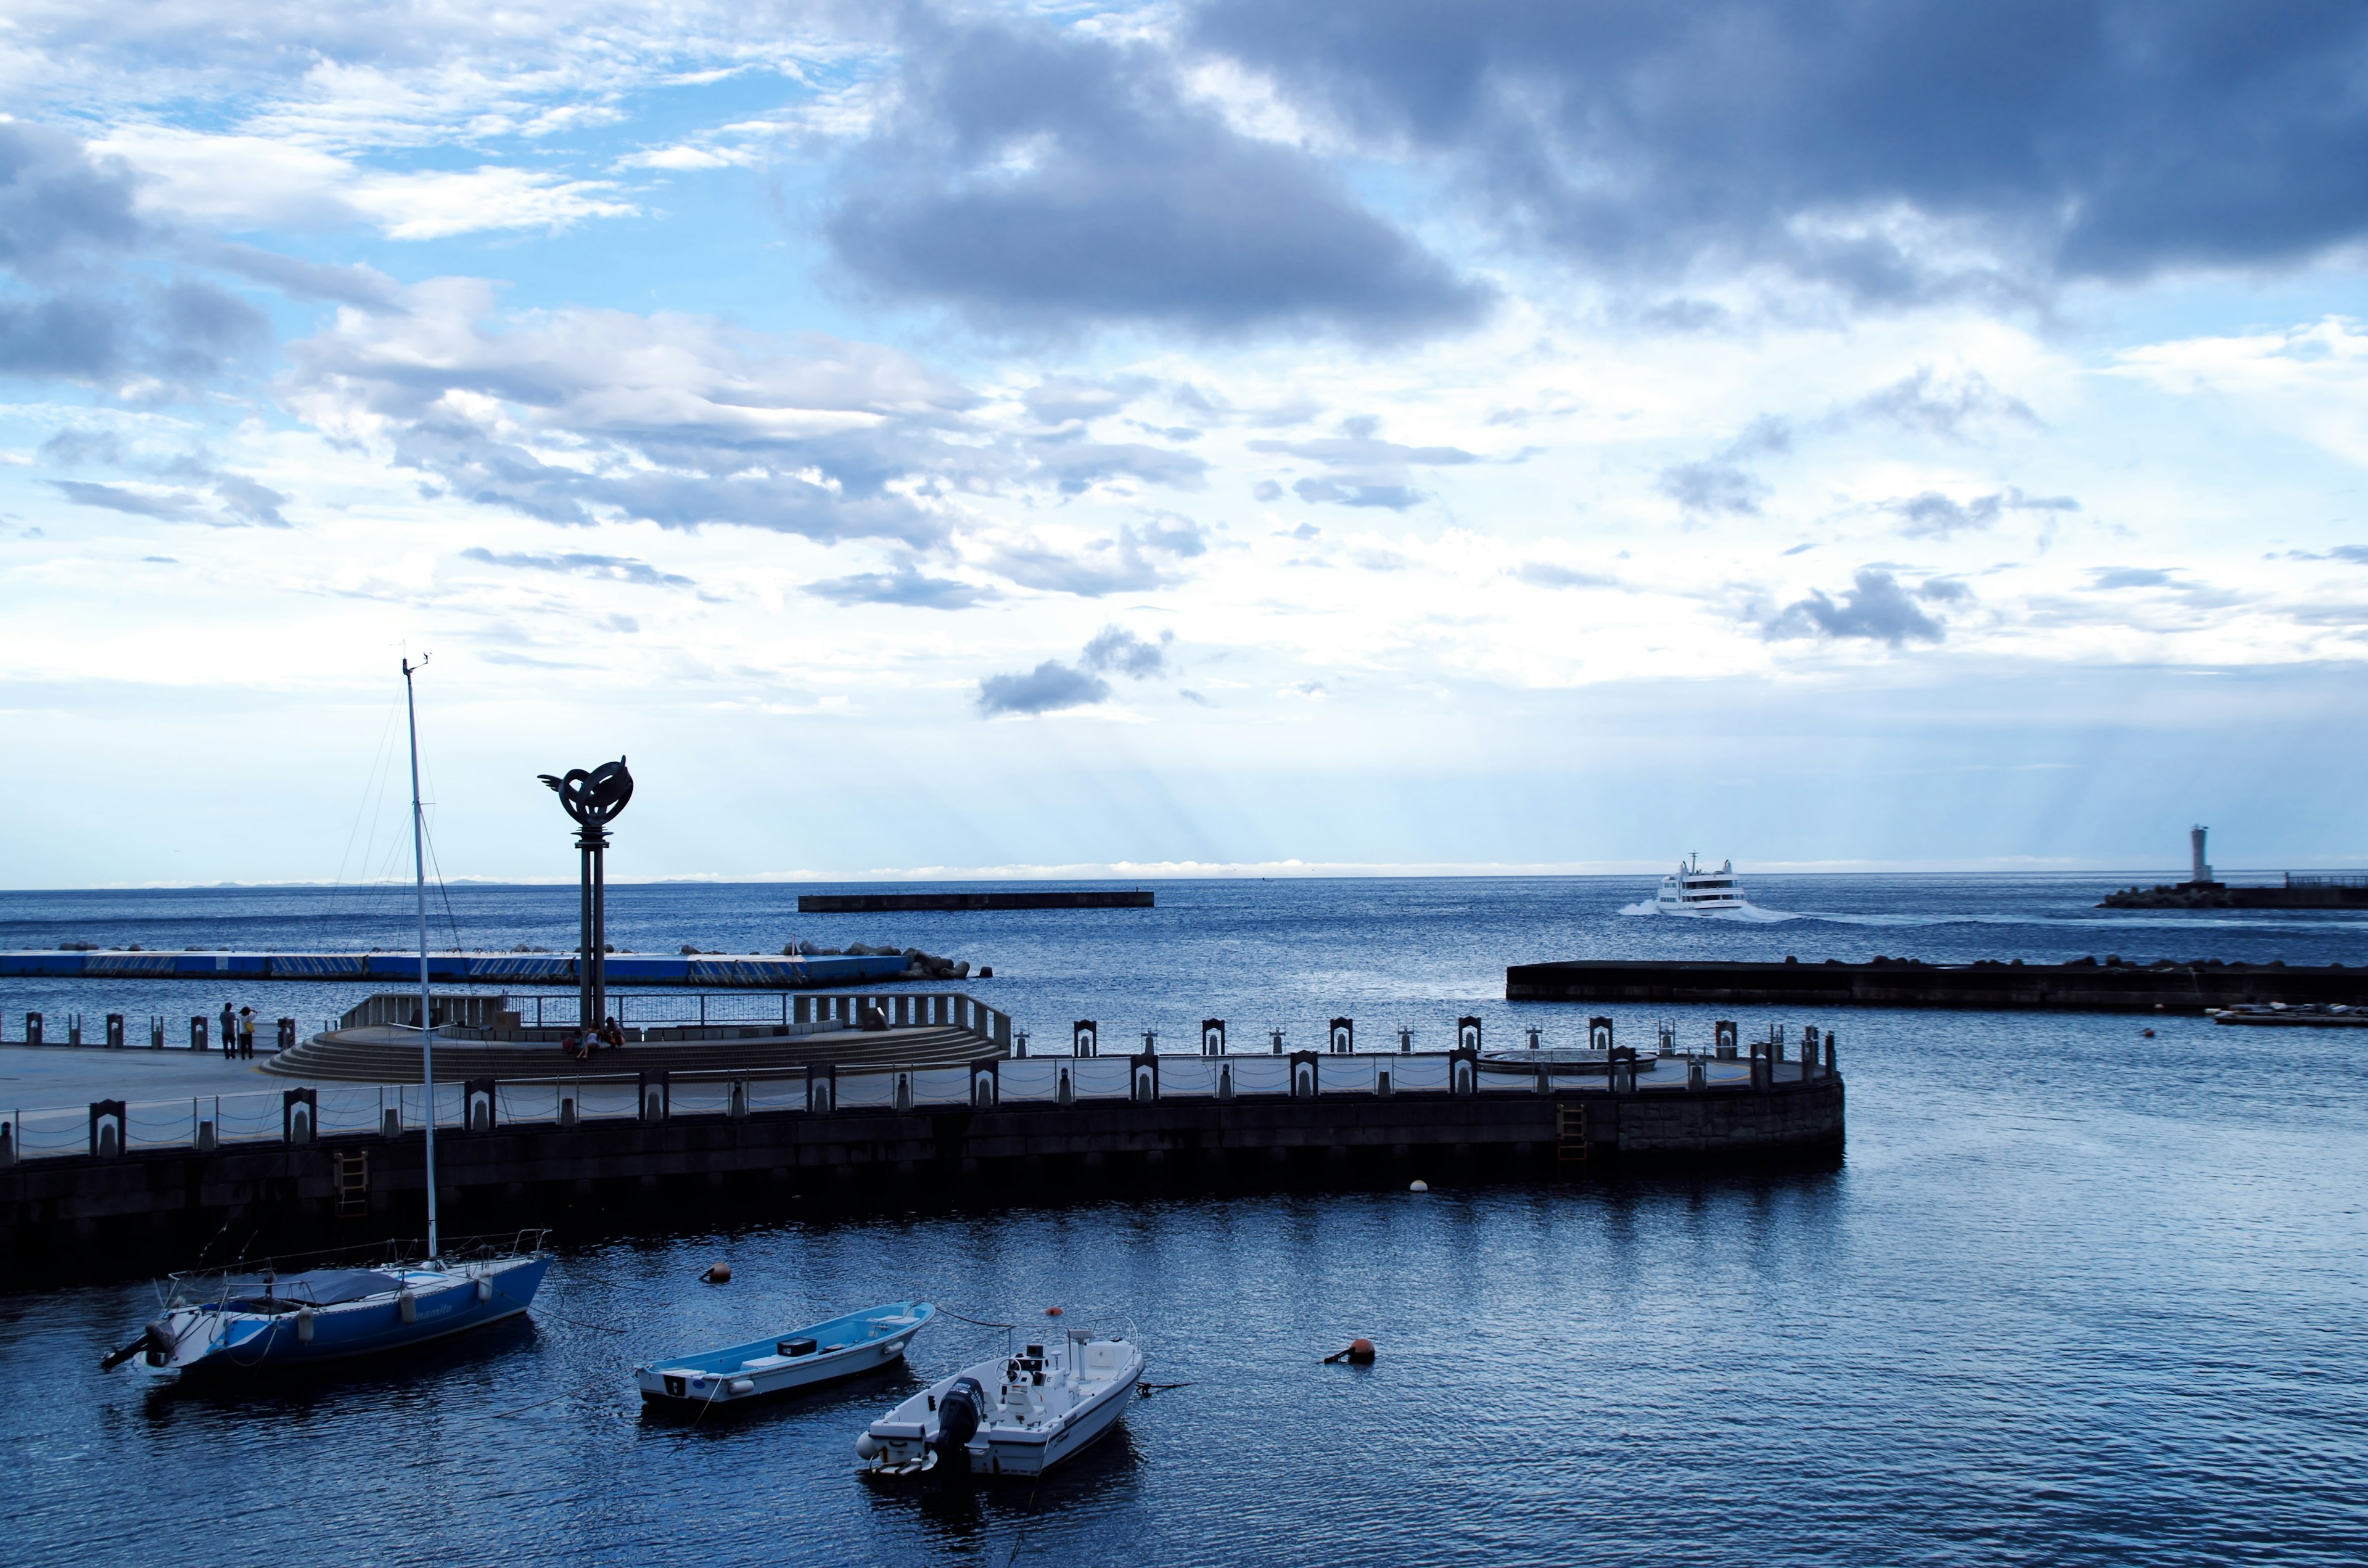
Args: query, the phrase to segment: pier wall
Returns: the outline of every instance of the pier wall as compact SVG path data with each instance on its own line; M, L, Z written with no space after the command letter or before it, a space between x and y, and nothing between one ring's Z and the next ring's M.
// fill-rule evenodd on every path
M841 1183L875 1188L920 1182L971 1190L998 1182L1054 1182L1079 1192L1119 1172L1251 1181L1306 1165L1412 1164L1435 1173L1467 1161L1549 1176L1639 1164L1682 1169L1839 1156L1844 1134L1844 1083L1827 1077L1767 1086L1615 1093L1603 1088L1459 1096L1418 1093L1220 1102L1207 1099L716 1116L438 1132L439 1188L456 1215L483 1201L632 1192L698 1196L716 1188ZM39 1160L0 1171L0 1248L17 1250L45 1239L90 1240L114 1233L279 1221L366 1225L412 1224L423 1207L424 1135L400 1134Z
M1577 960L1508 967L1505 994L1508 1001L1770 1005L1820 1008L1839 1006L2196 1014L2241 1004L2368 1004L2368 968L2229 964L2145 966L2099 963L1932 965L1903 960L1880 963Z

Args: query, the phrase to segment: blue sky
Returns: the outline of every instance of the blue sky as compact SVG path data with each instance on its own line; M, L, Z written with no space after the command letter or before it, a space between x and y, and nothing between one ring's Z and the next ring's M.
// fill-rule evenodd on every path
M327 879L374 802L401 648L435 654L424 688L442 862L452 875L567 877L573 863L535 774L627 753L643 782L616 858L620 877L1656 866L1691 847L1756 867L2174 867L2201 819L2224 867L2361 865L2359 666L2366 651L2368 17L2336 5L1750 3L1056 6L133 5L18 6L0 51L0 732L17 779L0 885Z

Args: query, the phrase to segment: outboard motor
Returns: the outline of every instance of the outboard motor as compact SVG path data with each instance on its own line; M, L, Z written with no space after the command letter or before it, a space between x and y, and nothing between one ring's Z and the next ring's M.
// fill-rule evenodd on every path
M145 1353L151 1366L163 1366L171 1353L176 1340L169 1317L160 1317L147 1324L140 1336L130 1344L108 1355L99 1365L102 1371L110 1371L134 1357Z
M939 1432L932 1444L943 1463L959 1458L967 1470L967 1443L978 1430L985 1402L984 1387L970 1376L960 1377L939 1403Z

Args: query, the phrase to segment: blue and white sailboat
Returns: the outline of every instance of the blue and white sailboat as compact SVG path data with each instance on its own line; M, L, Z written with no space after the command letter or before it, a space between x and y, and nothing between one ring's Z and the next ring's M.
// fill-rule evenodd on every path
M429 988L424 838L413 676L427 661L417 667L403 660L410 749L426 1121L427 1234L425 1258L371 1267L316 1268L287 1275L265 1268L242 1278L228 1272L175 1275L163 1314L147 1324L139 1337L103 1359L103 1371L137 1358L146 1370L169 1377L199 1370L247 1373L405 1348L527 1312L550 1264L542 1231L524 1231L499 1246L475 1242L457 1244L449 1256L439 1242L437 1199L433 1008Z

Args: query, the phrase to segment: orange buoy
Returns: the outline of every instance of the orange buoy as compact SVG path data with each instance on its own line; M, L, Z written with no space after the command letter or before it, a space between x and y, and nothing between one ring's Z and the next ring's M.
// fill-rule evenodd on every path
M2149 1039L2156 1038L2156 1031L2150 1028L2142 1029L2142 1037Z
M1375 1359L1376 1348L1369 1338L1360 1337L1352 1341L1347 1352L1347 1359L1356 1363L1370 1362Z
M1045 1314L1049 1317L1055 1317L1063 1315L1064 1309L1058 1306L1053 1306L1046 1309Z
M718 1261L712 1264L701 1278L706 1282L719 1284L729 1282L732 1277L732 1270L728 1262Z

